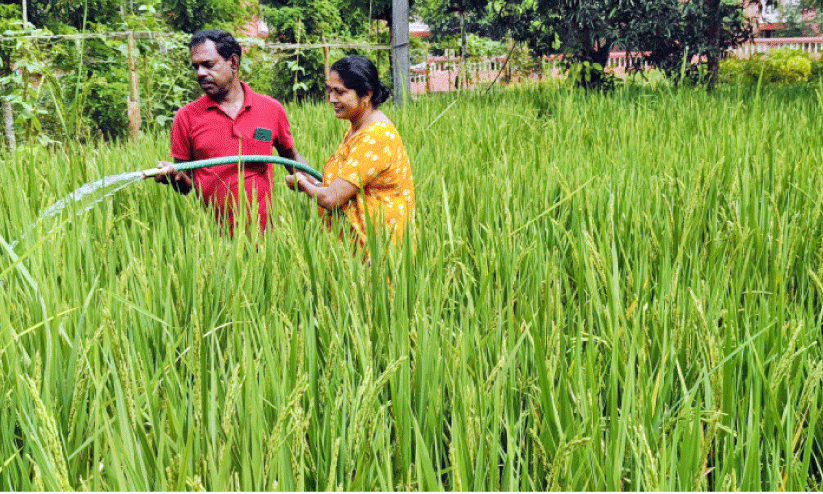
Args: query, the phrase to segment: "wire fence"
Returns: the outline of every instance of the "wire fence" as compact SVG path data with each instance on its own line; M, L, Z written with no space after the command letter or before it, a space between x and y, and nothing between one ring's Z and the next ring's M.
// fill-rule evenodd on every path
M472 59L461 62L460 56L447 56L427 57L427 61L412 67L411 82L411 90L412 94L452 91L458 88L473 89L493 81L518 82L529 80L541 80L548 77L557 77L561 72L559 66L562 56L552 56L544 57L538 62L530 63L524 66L508 61L506 56ZM823 37L810 37L806 38L756 38L745 44L731 50L730 53L738 57L745 58L758 53L762 54L777 49L786 48L804 51L813 57L819 57L823 51ZM636 66L646 71L654 68L651 64L643 62L644 53L638 52L614 51L610 53L605 69L620 76Z
M50 67L47 62L40 65L40 73L30 60L10 58L5 74L0 71L0 98L3 102L2 114L7 147L14 148L17 134L32 134L32 128L55 127L63 137L77 135L81 128L71 117L88 109L77 106L98 106L90 117L101 124L101 133L108 134L114 129L128 129L127 135L135 142L146 125L168 125L175 110L199 94L188 69L187 44L189 35L180 33L141 31L114 32L55 35L0 35L0 45L12 53L27 44L46 48L47 57L70 59L71 55L51 53L54 49L69 42L76 52L86 42L96 40L113 46L106 57L78 56L82 63L91 66L124 66L117 73L120 80L106 81L109 86L91 96L91 100L68 99L69 91L62 91L53 81L73 78L74 84L79 84L80 65L70 69ZM452 52L448 56L426 57L426 61L410 68L410 91L411 95L486 87L493 82L508 83L554 77L561 73L558 56L528 61L529 57L517 56L510 60L505 56L462 60ZM373 51L381 73L389 73L390 57L378 54L393 50L390 44L352 42L294 43L278 43L259 38L238 36L238 40L246 52L264 53L269 58L244 75L257 78L256 90L274 86L267 74L287 65L290 79L281 81L280 88L291 89L293 94L307 87L309 76L322 77L322 71L328 74L333 51ZM817 58L823 51L823 37L808 38L758 38L730 51L736 56L743 58L781 48L801 50ZM615 51L610 54L606 69L619 74L636 65L643 54ZM308 75L307 65L312 63L314 72ZM271 94L281 100L283 94Z
M72 138L93 132L82 126L84 119L89 126L97 125L97 132L104 135L126 134L135 142L143 128L168 125L176 109L200 94L189 69L187 45L189 34L143 31L114 32L58 35L30 34L16 36L0 35L0 55L5 54L7 64L0 63L0 99L3 103L3 129L7 146L14 149L18 134L28 143L33 135L42 142ZM328 74L333 54L367 51L376 52L372 57L384 73L389 72L390 57L379 54L392 50L389 44L353 42L277 43L258 38L237 36L244 51L242 77L258 90L283 100L309 91L311 83L322 88L323 82L312 81ZM280 80L271 74L281 73Z

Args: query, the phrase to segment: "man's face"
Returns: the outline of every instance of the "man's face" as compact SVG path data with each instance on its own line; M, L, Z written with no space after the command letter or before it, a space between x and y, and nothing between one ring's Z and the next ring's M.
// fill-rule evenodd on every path
M196 73L197 80L202 90L216 101L223 99L230 89L237 75L239 62L235 54L228 60L224 59L217 51L213 40L207 39L206 41L191 48L191 65Z

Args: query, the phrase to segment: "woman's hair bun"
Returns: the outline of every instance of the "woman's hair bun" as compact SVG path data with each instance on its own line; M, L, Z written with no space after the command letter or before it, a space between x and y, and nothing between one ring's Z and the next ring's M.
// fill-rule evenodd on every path
M378 86L374 92L372 97L372 101L375 106L376 107L386 101L387 101L390 95L390 92L386 86L382 81L378 81Z

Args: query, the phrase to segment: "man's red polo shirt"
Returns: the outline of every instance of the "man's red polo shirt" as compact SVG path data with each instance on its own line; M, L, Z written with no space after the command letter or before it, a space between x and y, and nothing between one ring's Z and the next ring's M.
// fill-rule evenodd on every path
M283 106L276 99L252 91L245 83L241 83L244 91L244 105L234 119L230 118L213 99L205 95L181 108L174 118L171 137L171 154L176 161L191 161L219 157L245 155L272 155L274 147L281 153L294 147L288 120ZM239 166L235 163L194 170L194 184L206 205L213 206L218 218L227 218L229 226L234 224L233 211L237 203L240 178L239 169L243 170L244 187L248 198L256 197L259 223L262 232L267 224L267 208L270 201L273 165L269 163L250 163Z

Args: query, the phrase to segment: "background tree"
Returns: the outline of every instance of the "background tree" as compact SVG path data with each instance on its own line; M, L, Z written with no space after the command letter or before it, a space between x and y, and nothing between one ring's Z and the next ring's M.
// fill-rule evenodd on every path
M417 9L422 15L430 27L439 32L439 36L434 39L440 40L451 34L459 33L460 41L460 56L461 66L465 63L468 53L468 40L467 35L470 31L476 33L481 31L479 22L487 18L488 0L447 0L443 2L436 0L428 0ZM460 84L463 78L458 77L456 84ZM470 21L473 26L468 26Z
M13 151L16 147L16 139L13 126L14 122L11 99L10 76L11 78L11 61L14 51L9 42L0 44L0 93L2 96L0 103L2 107L3 133L7 147ZM20 18L21 14L19 6L11 4L0 4L0 32L5 32L14 26L12 23L14 19Z
M814 36L819 35L821 31L819 27L823 21L823 0L798 0L794 2L781 3L775 6L780 16L783 29L777 31L773 31L773 35L781 37L793 37Z
M716 83L719 58L730 48L746 41L751 35L750 24L744 14L744 4L739 0L540 0L513 1L500 0L492 6L497 7L499 21L507 26L515 39L529 43L535 55L562 53L566 64L580 67L577 71L579 83L587 87L602 87L609 79L604 72L611 50L618 48L641 55L670 75L675 75L685 60L690 77L700 75L710 88Z
M633 50L643 52L642 62L650 64L662 71L670 78L679 81L683 78L706 83L709 90L716 84L720 60L730 48L740 45L750 39L752 32L751 20L745 16L744 4L722 0L693 0L686 2L675 0L666 0L657 5L647 5L641 16L644 20L636 22L633 29L626 36L625 45Z
M251 13L250 7L247 3L240 0L164 0L160 2L163 16L173 29L189 33L193 33L205 28L222 28L230 30L234 27L241 25L250 19Z
M337 41L353 41L387 43L390 35L391 0L260 0L260 12L271 28L269 39L282 43L319 43ZM274 65L274 78L271 93L281 99L323 98L325 89L325 74L324 53L319 50L294 50L290 52L282 51L278 53L279 62ZM358 52L356 50L332 50L331 59ZM380 53L371 51L363 54L380 59Z
M83 28L84 24L115 24L122 20L123 16L129 12L129 0L28 0L27 5L27 20L39 28L46 28L55 32L65 32L67 28L79 30ZM20 0L1 0L6 4L21 4Z

